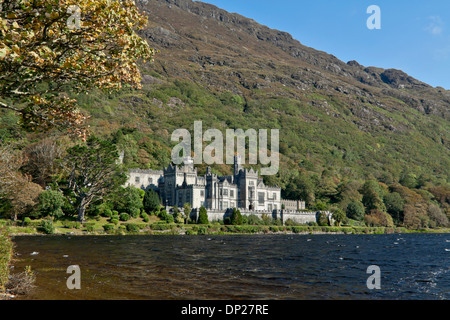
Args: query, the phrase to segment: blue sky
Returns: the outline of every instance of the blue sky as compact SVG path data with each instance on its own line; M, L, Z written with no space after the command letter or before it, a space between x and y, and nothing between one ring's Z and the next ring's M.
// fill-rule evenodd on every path
M370 0L318 0L314 1L294 0L203 0L228 11L241 14L269 27L287 32L304 45L332 54L344 62L355 60L365 66L400 69L417 79L434 86L440 86L450 90L450 0ZM377 5L381 11L381 30L369 30L366 23L371 14L366 13L369 5Z

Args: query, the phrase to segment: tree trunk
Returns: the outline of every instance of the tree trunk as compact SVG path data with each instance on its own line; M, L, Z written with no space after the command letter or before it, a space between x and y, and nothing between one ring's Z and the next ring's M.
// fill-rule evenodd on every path
M82 222L81 223L85 222L85 212L89 203L86 199L87 198L83 197L80 202L80 204L78 208L78 221Z

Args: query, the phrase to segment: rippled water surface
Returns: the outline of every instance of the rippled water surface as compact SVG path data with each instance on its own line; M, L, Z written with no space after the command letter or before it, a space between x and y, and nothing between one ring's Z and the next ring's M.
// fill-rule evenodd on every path
M29 264L36 273L36 288L26 299L261 299L450 299L450 234L397 234L392 235L239 235L211 236L41 236L14 237L17 255L14 270L20 271ZM79 265L81 270L81 290L67 290L66 281L69 276L66 272L69 265ZM381 271L381 290L368 290L366 283L368 277L367 268L371 265L378 265Z

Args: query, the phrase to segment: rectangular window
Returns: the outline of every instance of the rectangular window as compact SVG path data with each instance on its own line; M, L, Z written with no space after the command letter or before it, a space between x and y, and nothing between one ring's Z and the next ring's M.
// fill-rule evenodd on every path
M272 204L268 204L268 210L271 211L272 211Z
M201 190L200 192L200 196L203 197L204 197L204 190Z
M248 193L249 199L254 199L255 197L254 187L248 187Z
M276 200L277 198L276 193L273 193L273 200Z
M140 177L135 177L135 183L139 184L140 182Z
M223 191L223 195L226 196L228 196L228 189L224 189Z
M152 178L148 178L148 182L149 184L153 184L153 179Z
M234 197L234 190L230 190L230 197Z
M260 204L264 204L265 194L265 192L258 192L258 203Z

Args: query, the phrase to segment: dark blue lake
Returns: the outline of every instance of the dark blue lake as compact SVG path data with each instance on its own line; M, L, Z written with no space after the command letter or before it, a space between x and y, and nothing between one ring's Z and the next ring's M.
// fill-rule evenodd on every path
M29 264L36 273L36 289L25 299L158 299L169 300L178 299L265 299L269 300L288 299L423 299L441 300L450 298L450 234L395 234L391 235L273 235L139 236L22 236L14 238L18 255L15 264L15 271L20 271ZM71 275L66 272L69 265L79 265L81 272L81 290L68 290L66 280ZM366 269L373 264L379 267L381 289L368 289L366 282L369 276Z

